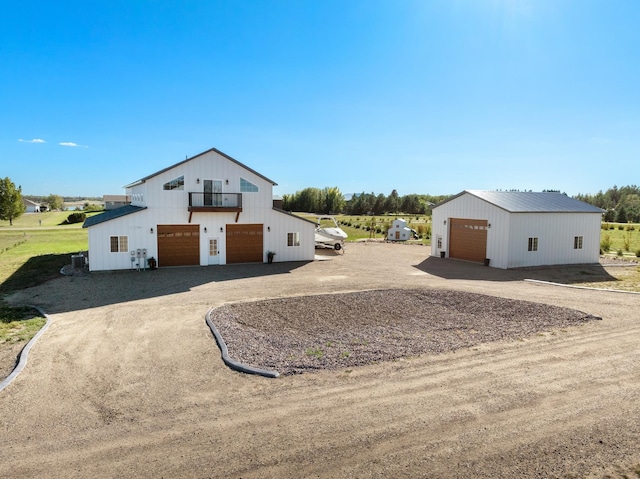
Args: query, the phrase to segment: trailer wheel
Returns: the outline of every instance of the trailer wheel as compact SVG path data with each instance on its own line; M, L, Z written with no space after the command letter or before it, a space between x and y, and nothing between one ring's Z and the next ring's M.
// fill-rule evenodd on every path
M341 250L342 247L340 243L335 243L334 248L337 251Z

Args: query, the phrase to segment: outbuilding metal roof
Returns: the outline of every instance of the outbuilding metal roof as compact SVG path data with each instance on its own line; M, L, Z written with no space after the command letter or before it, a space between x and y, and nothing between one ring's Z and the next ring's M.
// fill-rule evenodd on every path
M443 204L465 194L469 194L474 196L509 212L518 213L540 212L553 213L602 213L601 209L587 203L571 198L564 194L553 192L535 192L501 191L466 190L442 203Z
M87 218L83 224L83 228L87 228L110 220L140 211L146 209L146 207L142 207L130 205L126 205L121 207L106 211L100 214Z

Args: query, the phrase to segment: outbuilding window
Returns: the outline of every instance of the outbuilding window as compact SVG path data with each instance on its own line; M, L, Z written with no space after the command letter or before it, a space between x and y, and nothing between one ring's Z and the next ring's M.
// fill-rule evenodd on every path
M538 237L532 237L528 238L528 251L537 251L538 249Z
M110 236L110 252L114 253L123 252L128 252L128 236Z
M583 247L583 236L575 236L574 239L574 249L582 249Z

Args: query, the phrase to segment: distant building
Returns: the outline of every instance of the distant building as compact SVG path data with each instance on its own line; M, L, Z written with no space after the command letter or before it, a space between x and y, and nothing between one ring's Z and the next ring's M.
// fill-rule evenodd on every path
M41 212L41 205L37 203L23 197L22 200L26 208L26 212L29 213L36 213Z
M130 204L131 201L129 195L104 195L103 198L105 210L111 210Z
M402 219L397 219L393 221L391 228L388 230L387 239L390 241L404 241L408 240L412 238L412 231L407 225L406 220Z

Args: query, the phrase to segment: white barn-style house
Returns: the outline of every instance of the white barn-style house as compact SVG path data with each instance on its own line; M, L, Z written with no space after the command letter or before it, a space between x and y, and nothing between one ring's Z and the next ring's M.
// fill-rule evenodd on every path
M602 210L586 203L571 198L561 193L466 190L433 208L432 223L432 255L484 263L501 269L546 265L598 263L599 259Z
M315 245L314 236L316 224L273 207L273 187L276 183L220 151L213 148L124 186L131 204L87 218L83 226L88 228L89 246L89 267L91 271L128 269L148 266L150 257L154 259L157 267L195 265L210 265L267 261L267 252L275 252L274 262L314 260Z

